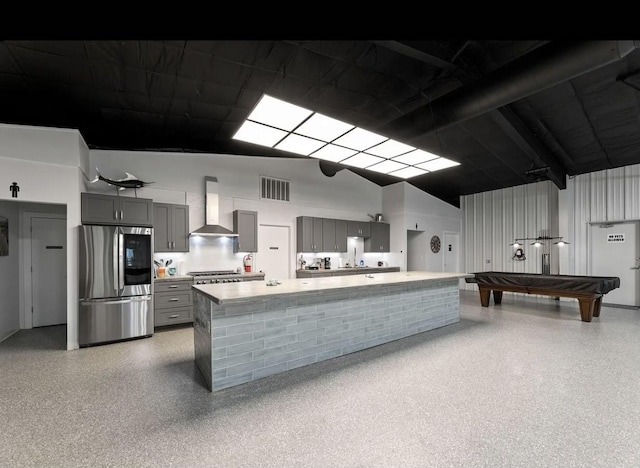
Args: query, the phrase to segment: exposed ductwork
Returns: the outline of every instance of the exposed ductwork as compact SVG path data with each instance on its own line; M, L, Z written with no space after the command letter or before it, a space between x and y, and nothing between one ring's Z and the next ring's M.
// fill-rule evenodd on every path
M640 41L591 41L569 42L565 41L553 42L539 48L520 59L512 62L472 84L464 86L377 129L378 133L402 140L409 141L414 138L478 116L599 68L622 59L640 46Z
M205 225L190 233L190 235L203 236L215 236L236 237L239 235L219 224L219 198L218 181L216 177L205 176Z

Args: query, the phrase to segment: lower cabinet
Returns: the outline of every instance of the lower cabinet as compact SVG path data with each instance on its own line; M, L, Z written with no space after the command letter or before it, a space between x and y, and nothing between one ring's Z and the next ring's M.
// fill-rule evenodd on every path
M192 278L186 279L166 280L154 282L154 311L155 327L177 324L193 322L193 304L191 287L193 283Z

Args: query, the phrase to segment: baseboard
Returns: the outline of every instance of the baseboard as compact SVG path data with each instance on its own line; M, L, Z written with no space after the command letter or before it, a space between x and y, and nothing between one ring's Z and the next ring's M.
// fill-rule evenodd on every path
M0 337L0 342L2 342L11 336L19 331L21 329L18 329L11 331L7 334L4 336Z

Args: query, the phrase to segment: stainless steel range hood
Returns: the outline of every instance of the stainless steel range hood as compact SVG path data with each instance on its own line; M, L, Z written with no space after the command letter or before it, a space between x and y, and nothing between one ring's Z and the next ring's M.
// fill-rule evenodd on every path
M205 176L205 225L190 233L190 235L199 236L213 236L236 237L239 235L219 224L219 198L218 181L216 177Z

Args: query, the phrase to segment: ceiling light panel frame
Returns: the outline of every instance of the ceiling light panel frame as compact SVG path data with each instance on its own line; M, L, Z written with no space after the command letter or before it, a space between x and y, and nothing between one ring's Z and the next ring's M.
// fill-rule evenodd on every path
M347 123L264 94L233 137L235 139L276 149L393 176L403 179L407 179L443 169L459 165L459 163Z

